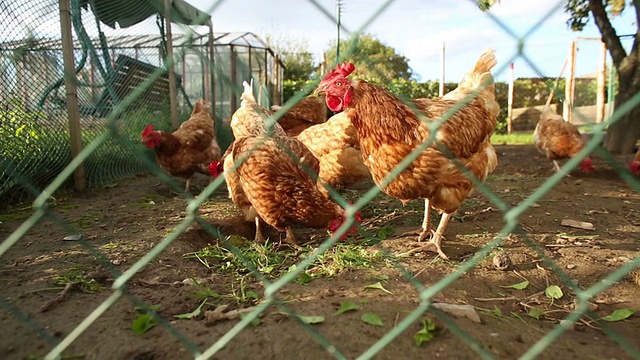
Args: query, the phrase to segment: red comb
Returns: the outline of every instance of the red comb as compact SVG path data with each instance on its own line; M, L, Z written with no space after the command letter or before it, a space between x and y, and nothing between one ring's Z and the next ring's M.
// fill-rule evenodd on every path
M153 130L153 125L150 124L149 126L148 124L142 132L142 137L145 137L150 134Z
M355 69L355 67L353 63L348 63L345 61L344 63L340 65L340 64L336 66L336 68L334 71L334 73L340 74L346 77L347 76L351 74Z
M338 64L334 70L329 73L325 76L324 80L328 80L338 76L342 76L345 77L349 75L355 70L355 65L354 67L353 63L347 63L346 61L342 64Z

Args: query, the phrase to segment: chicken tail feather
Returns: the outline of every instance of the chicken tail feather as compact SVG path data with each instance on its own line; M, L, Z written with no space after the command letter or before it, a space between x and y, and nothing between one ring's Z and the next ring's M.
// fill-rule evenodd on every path
M241 99L244 100L251 101L255 102L255 98L253 92L253 78L252 80L251 78L250 83L246 81L243 81L243 86L244 90L241 96Z
M460 101L468 96L477 89L482 89L477 96L484 100L486 108L496 117L500 111L500 105L496 102L495 95L495 85L493 76L490 71L497 63L495 56L495 50L491 49L486 49L480 56L472 70L464 75L457 88L444 96L443 98L448 99L456 100Z
M465 74L459 85L461 87L476 89L474 88L493 86L494 84L493 77L491 73L491 69L498 64L494 54L496 50L486 49L480 56L475 65L472 71Z

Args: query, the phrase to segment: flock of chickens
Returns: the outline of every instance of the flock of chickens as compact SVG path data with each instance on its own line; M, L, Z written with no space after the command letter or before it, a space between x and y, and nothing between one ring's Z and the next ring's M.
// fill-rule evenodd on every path
M245 82L240 106L233 115L230 124L235 140L223 155L217 143L208 105L200 100L196 102L191 117L172 133L154 130L150 124L142 133L142 143L155 150L157 164L171 175L187 178L186 191L189 191L190 179L197 172L216 177L223 174L232 201L256 227L255 241L265 242L260 226L263 222L286 234L285 242L298 248L291 226L295 225L339 231L343 239L357 230L361 214L350 204L340 204L333 200L329 188L340 189L370 178L385 193L405 203L411 200L425 199L423 226L415 232L421 249L436 252L441 258L448 259L441 247L447 223L475 187L472 178L482 183L496 167L499 160L489 140L495 129L500 107L495 98L495 87L491 69L497 64L493 50L485 50L455 90L437 99L419 98L406 103L381 87L364 81L348 78L356 69L351 63L340 64L323 78L313 95L303 100L276 121L272 121L279 108L266 109L257 104L253 94L252 84ZM544 111L534 133L536 147L559 168L556 160L574 157L584 146L584 141L575 127L551 111ZM431 207L443 214L435 231L431 226ZM584 171L593 171L592 160L586 157L579 167ZM633 172L640 173L640 149L631 167ZM335 114L325 122L327 106Z

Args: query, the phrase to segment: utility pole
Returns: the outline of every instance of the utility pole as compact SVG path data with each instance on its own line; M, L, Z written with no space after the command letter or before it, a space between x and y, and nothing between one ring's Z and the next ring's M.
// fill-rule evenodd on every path
M337 22L336 20L337 26L337 32L336 53L336 64L340 64L340 43L341 21L341 17L342 1L340 0L336 0L336 12Z

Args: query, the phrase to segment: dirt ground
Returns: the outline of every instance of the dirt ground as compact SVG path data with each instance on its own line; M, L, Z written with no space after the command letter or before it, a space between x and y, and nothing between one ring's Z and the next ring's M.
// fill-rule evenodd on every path
M494 268L491 254L435 295L434 302L472 305L482 322L451 314L449 323L430 310L418 319L430 319L437 328L432 339L417 347L413 337L422 328L420 320L411 324L373 358L380 359L422 359L426 358L471 359L480 357L470 344L457 335L461 331L494 359L517 359L572 311L575 295L558 274L563 274L585 290L640 253L640 196L598 158L594 159L597 171L586 175L575 171L519 217L522 233L510 234L500 247L512 262L506 271ZM244 328L213 356L217 359L331 359L330 353L313 338L318 336L333 345L333 351L353 360L404 319L419 303L419 293L399 268L428 288L453 272L499 233L505 223L502 212L485 197L477 193L466 201L447 230L444 249L452 261L437 260L432 252L399 257L397 266L379 255L383 249L397 255L412 250L410 237L381 240L392 231L397 235L420 226L423 205L417 201L403 208L398 201L381 194L362 210L363 234L338 246L342 249L361 249L371 256L372 263L339 257L348 264L337 265L338 255L314 262L300 281L286 285L276 296L285 307L269 306L254 325ZM171 233L186 216L186 201L153 176L140 176L90 192L57 196L50 216L39 222L0 259L1 302L0 321L0 359L39 359L112 294L112 281ZM219 242L195 224L130 280L123 295L64 351L66 358L107 359L193 359L193 351L204 351L239 323L235 310L250 309L259 304L265 289L257 279L227 258L197 258L188 255ZM620 321L608 322L600 319L618 309L640 309L640 277L627 276L590 300L593 311L554 341L538 358L547 359L640 359L640 313ZM539 158L532 146L498 146L500 164L486 184L511 207L530 195L552 174L550 162ZM251 245L241 237L253 239L253 225L243 222L222 188L200 207L199 215L226 235L241 248ZM265 277L275 279L299 259L291 249L282 248L257 261ZM18 209L1 215L0 236L5 239L32 213ZM136 317L149 320L136 306L155 306L159 324L140 335L131 330ZM293 231L309 250L326 237L326 232L298 228ZM305 326L283 312L290 311L324 321ZM564 219L593 223L593 231L561 226ZM563 295L554 300L544 294L549 285L560 285ZM378 315L383 326L367 324L360 317L368 312ZM348 301L360 309L336 315L339 306ZM364 184L358 189L344 192L355 200L371 184ZM206 299L201 313L181 320L174 316L193 312ZM522 290L504 287L526 281L530 284ZM82 241L64 241L65 236L82 234ZM387 290L364 288L378 282ZM202 189L209 181L203 177L196 182ZM332 260L337 273L326 272ZM544 260L545 256L554 261L556 270ZM279 234L270 230L266 234L277 239ZM226 314L232 319L220 319L214 315ZM613 341L609 335L614 332L621 340Z

